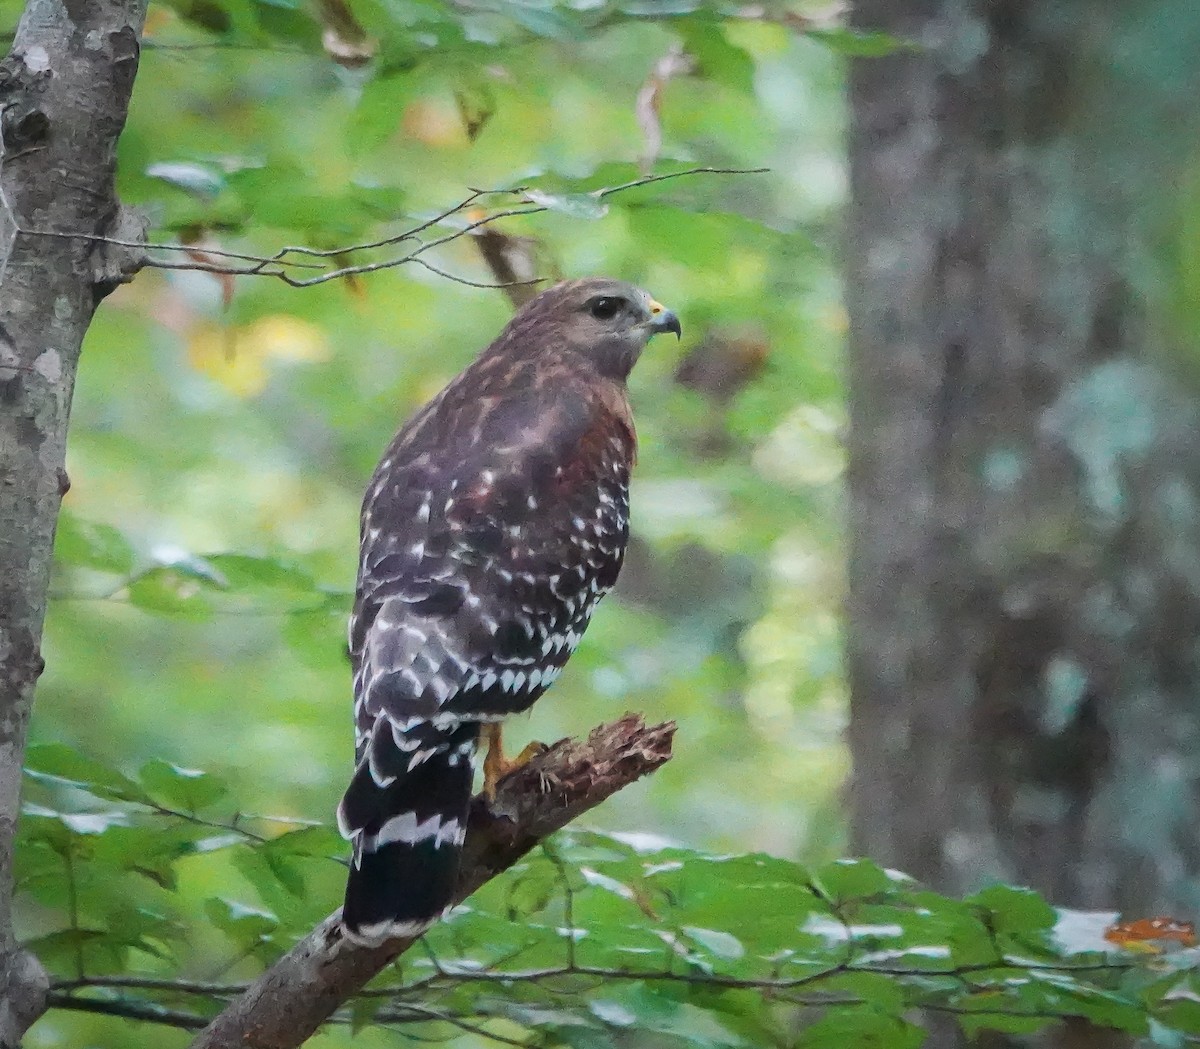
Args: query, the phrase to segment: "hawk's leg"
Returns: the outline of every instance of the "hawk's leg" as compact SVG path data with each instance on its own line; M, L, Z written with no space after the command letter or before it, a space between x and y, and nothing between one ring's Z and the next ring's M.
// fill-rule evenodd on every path
M495 722L482 724L480 735L481 742L486 741L488 749L483 762L484 778L483 793L489 804L495 800L497 784L506 776L524 766L533 758L547 749L545 745L539 742L530 742L515 759L511 760L504 757L502 745L502 723Z

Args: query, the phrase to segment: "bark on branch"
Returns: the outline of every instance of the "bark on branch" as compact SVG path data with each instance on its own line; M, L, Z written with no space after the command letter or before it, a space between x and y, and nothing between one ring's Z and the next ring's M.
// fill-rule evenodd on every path
M0 1047L18 1046L21 1034L44 1010L46 979L36 960L16 947L11 922L12 861L25 741L34 688L43 666L40 649L54 533L62 497L67 489L64 457L69 409L80 348L97 303L134 268L127 250L70 237L30 237L20 231L31 228L134 239L140 232L119 206L114 188L116 150L137 68L145 0L28 0L10 52L0 63Z
M675 726L671 722L647 727L639 716L630 714L617 721L594 729L586 740L563 740L501 782L495 803L489 809L478 798L472 812L457 895L459 901L517 861L537 843L626 786L663 765L670 757ZM337 911L286 954L210 1024L192 1043L192 1049L293 1049L303 1043L344 1002L416 941L400 938L374 948L359 947L343 938Z

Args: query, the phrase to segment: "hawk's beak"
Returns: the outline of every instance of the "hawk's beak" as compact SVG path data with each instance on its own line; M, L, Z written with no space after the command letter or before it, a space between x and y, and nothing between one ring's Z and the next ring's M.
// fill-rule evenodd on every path
M655 300L651 299L649 303L649 308L652 316L648 326L653 333L674 332L678 339L681 338L681 326L677 315L672 311L667 309Z

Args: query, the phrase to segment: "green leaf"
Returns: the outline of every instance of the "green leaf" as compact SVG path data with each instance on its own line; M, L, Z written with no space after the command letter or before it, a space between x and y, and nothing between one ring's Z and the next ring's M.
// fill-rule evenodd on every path
M518 24L535 35L549 39L566 40L580 37L584 27L576 21L568 17L561 11L551 7L539 7L525 3L517 2L502 4L504 12Z
M222 173L210 166L187 162L158 162L147 167L146 176L161 180L167 184L203 199L211 199L216 197L224 187L225 181Z
M1000 1012L987 1012L982 1009L978 1012L972 1011L964 1012L956 1016L959 1025L969 1038L975 1039L982 1031L995 1031L1012 1034L1032 1034L1044 1029L1054 1022L1052 1018Z
M406 77L377 75L364 86L351 117L347 131L348 144L354 155L360 155L377 149L399 132L404 107L413 97L413 87L411 79Z
M55 781L72 785L98 797L110 800L144 803L149 800L145 791L136 783L118 771L82 754L73 748L61 743L34 744L27 748L25 771L33 779L43 781Z
M346 849L346 842L334 827L322 825L313 825L286 832L272 839L262 847L277 857L292 856L324 859L344 853Z
M28 940L22 945L37 957L42 964L52 972L78 971L78 960L83 960L101 971L121 971L127 956L127 947L110 936L108 930L100 928L76 928L62 930Z
M63 812L26 802L22 808L25 821L30 824L30 837L39 837L57 846L66 846L71 835L96 835L103 834L112 827L124 825L129 819L128 813L121 810L78 812ZM58 826L64 828L67 833L60 833Z
M894 882L883 869L871 861L860 859L844 859L819 867L813 874L813 882L828 898L840 902L869 897L888 892L894 888Z
M609 207L605 201L594 194L558 194L546 192L536 188L526 189L526 195L530 201L552 211L563 213L573 218L593 220L604 217L608 213Z
M1054 909L1036 893L1029 889L998 885L993 885L966 898L965 902L975 904L989 911L990 925L998 933L1013 935L1029 933L1051 929L1055 925L1056 915Z
M218 34L228 33L233 27L234 23L229 10L229 4L220 0L166 0L165 6L175 11L187 22L206 31Z
M868 1007L842 1006L828 1009L823 1017L815 1023L803 1029L794 1045L799 1049L845 1049L852 1046L856 1049L917 1049L925 1039L925 1032L920 1028L898 1017L879 1013Z
M713 80L748 94L753 91L754 62L744 50L730 43L720 23L707 20L686 20L678 27L686 51L697 62L696 75Z
M683 926L682 932L710 953L718 958L729 960L741 959L746 953L744 947L738 938L727 932L690 926Z
M898 1016L909 1007L902 982L889 975L867 972L838 973L820 981L820 991L846 995L856 997L862 1005L882 1015Z
M386 998L378 997L364 997L360 996L351 999L349 1007L350 1017L350 1031L352 1035L357 1035L362 1031L369 1029L373 1022L377 1013L387 1004Z
M133 548L119 530L110 525L85 521L65 510L60 514L55 536L55 557L61 563L118 575L127 575L132 572L135 558Z
M204 771L184 768L160 759L153 759L144 765L139 772L139 780L153 798L170 808L178 809L190 814L194 814L206 808L227 794L227 787L221 779Z
M320 605L291 611L284 620L282 626L282 639L301 662L312 668L344 673L348 665L348 657L345 625L351 600L349 595L329 594Z
M227 553L206 556L204 560L215 576L221 578L226 587L236 589L282 589L309 592L315 590L315 584L311 576L299 569L272 559Z
M372 221L396 218L402 206L403 193L393 188L347 184L336 193L315 191L313 173L297 163L280 162L261 166L246 167L230 175L228 179L229 193L258 225L305 233L319 242L334 243L364 232Z
M279 924L278 918L269 911L250 907L244 904L221 897L212 897L205 901L205 912L212 924L226 934L243 950L247 950L260 943L271 938Z
M345 867L331 861L345 853L345 844L336 831L328 827L307 827L283 834L262 844L244 845L231 851L230 855L236 868L253 886L266 906L278 918L282 931L298 934L326 913L330 902L344 885ZM311 893L308 884L315 879L327 887L328 896Z
M782 240L782 234L752 220L739 216L718 213L702 198L697 198L696 212L681 206L640 205L628 194L610 198L615 205L620 205L627 214L631 232L643 246L657 243L660 251L679 261L729 253L738 244L744 249L749 245L757 244L765 250ZM789 250L800 250L798 237Z
M1041 1000L1062 1015L1081 1016L1100 1025L1139 1034L1145 1033L1148 1021L1144 1011L1137 1003L1122 995L1086 982L1070 973L1035 969L1030 971L1031 980L1028 986L1032 998L1036 987L1042 991ZM1018 997L1025 997L1023 989L1018 992Z
M94 844L90 862L137 874L166 890L173 891L178 887L176 864L181 858L195 853L195 840L201 833L197 828L158 823L147 825L114 827L104 834L102 839Z
M917 50L916 44L879 31L860 31L843 28L830 29L809 30L804 33L808 38L823 44L832 50L849 57L883 57L901 50Z
M210 592L223 582L196 571L196 561L189 562L155 568L138 576L130 582L126 589L130 604L144 611L193 619L209 618L213 610Z

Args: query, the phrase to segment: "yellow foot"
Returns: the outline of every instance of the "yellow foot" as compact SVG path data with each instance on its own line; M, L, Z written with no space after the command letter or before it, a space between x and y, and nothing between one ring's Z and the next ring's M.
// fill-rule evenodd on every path
M532 758L546 751L546 745L539 742L530 742L514 760L506 759L503 754L502 743L502 726L498 723L488 723L481 727L481 741L487 741L488 750L483 762L484 775L483 794L489 803L494 802L498 784L502 779L526 765Z

